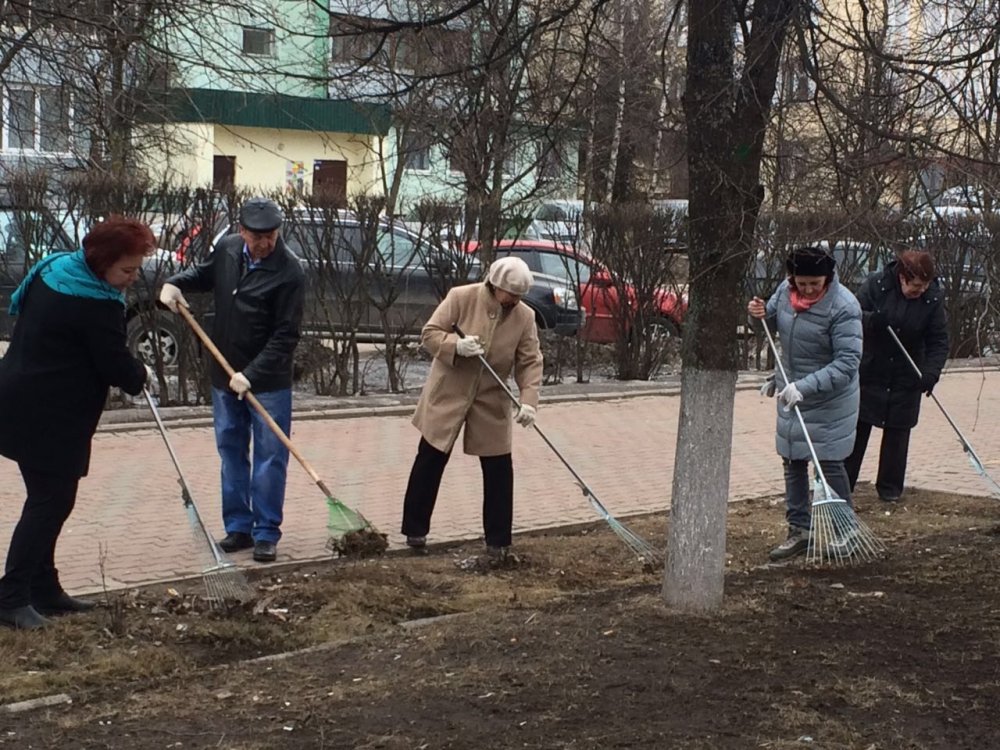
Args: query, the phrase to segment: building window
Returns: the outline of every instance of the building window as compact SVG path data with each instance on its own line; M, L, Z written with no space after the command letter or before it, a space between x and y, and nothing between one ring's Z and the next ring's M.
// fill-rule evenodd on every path
M462 173L464 161L462 154L455 144L452 145L448 153L448 167L450 172L457 173Z
M426 171L430 169L430 150L431 140L427 133L417 130L411 130L404 133L401 140L400 156L404 159L404 167L408 170Z
M502 174L505 176L512 176L516 174L518 170L518 155L516 149L510 147L504 156L502 164Z
M248 27L243 27L242 30L243 35L242 50L244 54L262 56L273 56L275 52L275 33L273 29L269 29Z
M3 103L4 111L2 141L4 150L65 154L70 152L71 112L69 97L58 87L40 87L36 88L8 88Z
M807 102L811 100L815 92L814 84L804 67L801 59L793 55L787 59L780 74L785 102Z
M558 146L541 143L538 146L540 153L538 165L538 176L540 181L555 181L561 179L563 172L563 159L562 154Z
M370 62L377 56L385 44L384 35L368 29L368 23L361 19L345 19L336 17L331 19L330 31L331 43L331 62L358 65Z

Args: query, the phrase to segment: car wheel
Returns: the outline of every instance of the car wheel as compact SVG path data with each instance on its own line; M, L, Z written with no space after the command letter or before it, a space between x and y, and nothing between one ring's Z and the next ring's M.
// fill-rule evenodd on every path
M148 316L136 313L127 322L127 347L132 354L148 365L155 367L156 362L155 347L159 348L164 367L172 367L177 365L181 347L180 328L176 316L165 311L156 310L152 321L148 321ZM155 332L149 328L155 328Z
M681 334L680 328L674 320L666 317L661 317L653 321L651 325L651 334L658 341L666 342L672 339L679 338Z
M667 317L661 317L651 322L647 332L647 344L653 360L660 366L675 359L679 355L681 331L676 322Z

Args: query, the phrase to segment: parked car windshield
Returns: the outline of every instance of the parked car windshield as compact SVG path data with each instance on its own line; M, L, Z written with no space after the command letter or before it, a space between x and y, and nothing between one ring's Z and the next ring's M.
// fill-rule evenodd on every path
M55 250L59 251L71 249L71 242L56 223L35 212L28 213L11 209L1 209L0 214L0 254L12 260L23 262L26 250L31 263ZM25 234L29 235L28 242L25 242Z
M317 224L296 224L284 236L287 247L299 257L311 261L332 261L353 262L362 256L361 230L358 226ZM382 263L389 268L413 267L421 265L418 243L407 233L380 227L376 248Z
M387 230L380 233L378 240L378 251L384 263L390 267L401 267L418 266L421 262L418 245L412 238L405 234Z
M571 279L584 285L589 282L591 271L590 265L572 256L563 254L544 252L539 252L540 273Z
M300 258L313 262L321 261L351 261L350 247L361 242L354 237L357 233L357 229L352 227L334 226L319 224L296 224L286 233L282 235L289 250Z

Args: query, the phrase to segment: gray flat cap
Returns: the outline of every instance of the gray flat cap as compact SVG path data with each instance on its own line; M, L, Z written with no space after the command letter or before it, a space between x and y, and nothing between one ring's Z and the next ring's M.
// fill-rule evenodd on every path
M280 227L283 221L283 214L279 206L272 200L261 197L253 197L244 202L240 211L240 225L249 230L257 232L269 232Z

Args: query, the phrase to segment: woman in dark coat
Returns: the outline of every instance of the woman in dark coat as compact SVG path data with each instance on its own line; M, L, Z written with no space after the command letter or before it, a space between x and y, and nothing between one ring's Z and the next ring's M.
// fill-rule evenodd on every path
M942 284L936 279L934 264L929 252L911 250L903 253L883 270L867 278L857 295L863 311L864 347L860 373L861 383L861 404L853 452L845 462L852 490L856 483L873 426L883 429L876 486L880 499L890 502L899 500L903 492L910 432L918 420L921 394L930 393L939 378L949 350ZM919 377L887 330L890 325L921 371Z
M124 291L137 279L144 257L152 252L156 243L149 228L136 220L114 217L95 226L84 239L81 251L53 253L35 265L12 296L10 314L18 317L9 348L0 362L0 454L17 462L28 494L8 551L5 574L0 581L0 624L19 629L36 629L48 624L43 614L61 614L89 610L93 603L71 597L61 587L53 557L58 536L75 503L79 479L88 473L91 443L111 385L136 396L153 377L149 368L129 354L126 344Z

